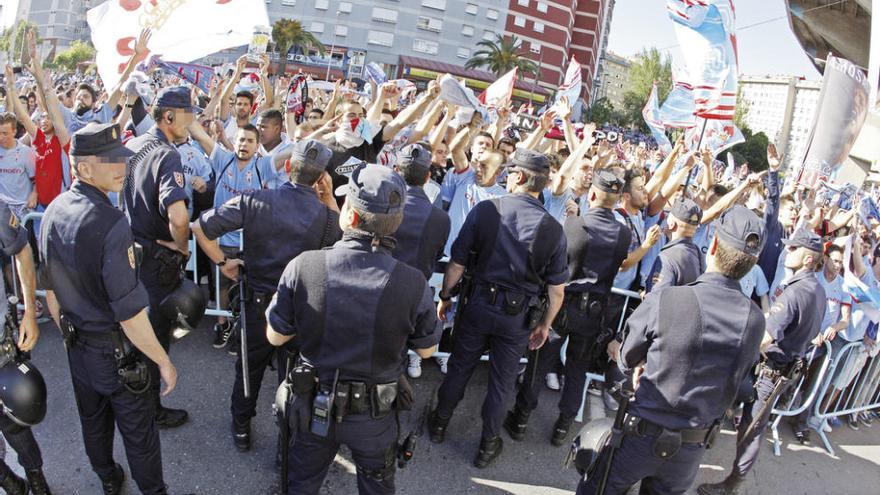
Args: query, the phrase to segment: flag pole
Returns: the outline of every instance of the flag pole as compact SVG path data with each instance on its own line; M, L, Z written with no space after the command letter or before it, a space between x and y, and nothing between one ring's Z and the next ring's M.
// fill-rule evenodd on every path
M699 152L703 140L706 127L708 120L704 118L704 120L699 140L695 151ZM687 198L687 193L690 182L693 175L692 173L689 173L686 179L684 186L684 193Z

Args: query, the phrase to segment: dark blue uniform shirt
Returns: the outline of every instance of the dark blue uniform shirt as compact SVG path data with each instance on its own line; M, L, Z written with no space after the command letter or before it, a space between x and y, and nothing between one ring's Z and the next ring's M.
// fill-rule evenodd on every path
M745 375L758 359L765 322L761 311L750 299L743 295L738 281L716 273L706 273L689 286L664 288L642 302L626 322L626 336L621 348L619 367L625 373L646 360L645 369L628 412L672 430L708 427L723 415L735 398L737 390Z
M775 340L766 351L768 365L781 370L796 358L803 356L809 344L820 332L826 306L826 297L824 289L813 272L804 272L794 276L786 283L783 291L771 308L766 331Z
M314 364L322 381L331 380L336 369L340 369L340 379L363 381L374 384L395 382L405 367L407 349L428 349L439 342L441 330L431 292L425 279L419 271L393 258L384 247L372 248L369 238L358 238L348 233L330 249L302 253L286 267L279 283L277 292L266 313L267 320L276 333L296 336L302 355Z
M544 285L562 285L569 279L566 256L566 240L560 224L548 214L538 199L526 194L512 194L499 198L481 201L470 211L460 232L452 247L451 260L464 266L472 249L477 255L473 278L478 282L495 284L507 290L524 293L529 296L537 296Z
M0 199L0 248L5 256L13 256L21 251L24 246L28 244L28 235L27 230L20 225L20 220L9 207L8 203ZM4 283L0 280L0 284Z
M604 295L609 294L621 264L626 259L632 235L630 229L616 220L611 209L597 207L588 209L583 216L571 216L566 219L564 229L567 246L567 257L571 281L582 281L566 287L566 292L589 292Z
M647 292L655 291L668 286L678 286L690 284L705 272L705 261L699 247L694 244L692 238L681 238L664 245L661 249L659 255L656 259L652 268L651 275L648 279L646 287Z
M422 187L408 186L403 221L394 235L397 243L392 254L397 259L421 271L427 279L431 277L436 263L443 255L443 251L450 231L450 220L448 214L441 209L432 205Z
M147 293L137 276L136 261L131 230L124 213L113 206L107 196L95 187L76 180L70 190L59 195L47 208L41 223L40 253L43 266L41 276L45 289L54 291L62 312L79 331L105 332L116 326L117 322L128 320L148 306Z
M169 230L167 208L178 201L189 202L185 187L185 177L179 154L176 147L170 145L162 132L155 126L144 135L133 139L125 145L137 154L131 158L128 175L123 193L125 208L135 239L149 249L155 240L173 241ZM156 151L147 151L147 145ZM160 145L151 144L158 140Z
M204 212L199 221L205 235L212 240L232 231L244 229L244 261L248 271L248 280L251 289L268 294L275 292L282 273L289 262L302 252L321 248L338 240L341 235L337 213L330 210L320 202L314 189L310 187L286 182L277 189L253 191L233 198L217 208Z

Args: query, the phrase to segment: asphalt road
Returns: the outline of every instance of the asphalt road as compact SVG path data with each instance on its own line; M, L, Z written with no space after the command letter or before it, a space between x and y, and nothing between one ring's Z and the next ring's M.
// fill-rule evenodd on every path
M212 348L208 322L199 330L173 345L171 356L179 371L178 387L166 401L166 405L188 409L192 420L178 429L161 431L165 478L171 493L226 494L273 494L278 492L277 473L274 466L276 428L270 413L276 384L274 376L266 376L253 429L254 449L248 453L238 453L231 444L229 402L235 357ZM546 391L524 442L518 444L506 437L503 455L495 464L482 471L471 466L481 429L480 408L485 388L487 366L481 366L475 374L468 392L455 414L444 445L432 445L426 437L420 439L413 462L397 474L398 494L527 494L554 495L574 492L578 480L575 471L561 468L567 449L553 447L547 442L556 413L557 393ZM773 457L769 442L744 488L743 494L855 494L880 493L880 425L854 432L844 426L830 435L838 457L833 458L814 445L806 447L790 443L790 432L783 426L784 445L782 457ZM46 324L33 358L46 380L49 391L49 410L46 420L34 429L44 455L46 476L55 494L101 494L101 487L86 458L71 386L68 365L60 337L52 324ZM720 480L734 458L733 432L723 432L717 446L707 452L697 482ZM344 449L331 468L321 493L331 494L356 494L354 467ZM415 381L418 402L422 407L443 378L435 364L426 360L423 377ZM116 458L129 473L121 442L117 435ZM402 418L405 430L418 424L418 413ZM21 474L13 453L9 448L5 461ZM134 484L128 480L128 493L138 493Z

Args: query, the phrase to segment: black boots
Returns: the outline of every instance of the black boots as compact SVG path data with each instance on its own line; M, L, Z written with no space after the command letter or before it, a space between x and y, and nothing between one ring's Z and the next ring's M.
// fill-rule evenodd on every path
M505 419L503 426L513 440L517 441L521 441L524 439L530 415L530 413L523 411L516 406L512 411L509 411Z
M161 429L165 429L178 427L182 425L187 421L188 417L187 411L180 409L173 409L164 407L160 404L157 409L156 418L157 425Z
M245 452L249 451L251 447L250 426L250 422L249 420L242 424L240 424L233 418L232 426L233 434L233 438L235 446L239 452Z
M114 472L108 479L101 478L102 486L104 495L117 495L121 494L125 479L125 474L122 468L118 463L115 466Z
M30 490L33 495L51 495L51 492L48 486L41 468L29 470L25 472Z
M4 463L0 462L0 476L3 476L3 480L0 482L0 486L4 489L7 494L14 495L28 495L28 485L26 481L18 476Z
M719 483L709 484L703 484L699 486L697 490L700 495L736 495L740 486L744 480L744 478L731 473L726 479Z
M432 411L428 417L428 428L431 442L436 443L442 443L445 439L445 434L450 418L442 418L437 415L436 411Z
M481 469L486 467L501 454L503 447L503 440L499 435L491 439L481 439L481 440L478 452L473 462L474 466Z
M554 429L550 441L553 446L560 446L564 444L569 431L569 429L574 419L565 418L560 415L554 425Z

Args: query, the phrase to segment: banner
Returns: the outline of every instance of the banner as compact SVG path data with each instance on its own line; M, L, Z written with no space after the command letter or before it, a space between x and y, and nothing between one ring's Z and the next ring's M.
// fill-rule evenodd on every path
M148 72L153 69L159 69L170 75L175 75L198 87L203 92L206 94L210 93L210 88L211 82L215 75L213 68L194 64L163 61L158 55L152 55L146 64L142 63L137 67L145 72Z
M132 0L109 0L87 11L87 18L91 33L92 44L97 48L96 61L99 73L106 87L113 88L118 82L125 65L133 53L136 40L142 28L150 28L153 32L148 44L150 52L168 59L186 63L224 49L245 45L251 41L255 26L270 26L264 0L168 0L164 1Z
M567 97L570 105L573 105L576 100L580 97L582 86L582 70L581 66L576 60L574 56L572 56L565 74L563 83L558 89L556 96L556 101L565 96Z
M867 116L868 102L870 87L864 72L855 65L844 59L828 56L818 103L798 180L801 184L812 186L820 179L830 177L843 163L847 158Z
M709 120L698 118L696 126L685 131L685 146L693 152L708 146L714 157L735 145L746 141L744 136L732 121ZM699 140L702 131L702 141ZM702 130L705 124L705 131Z
M498 107L507 105L511 97L517 77L517 67L510 71L494 82L479 95L478 100L483 104L492 107Z
M696 125L694 99L692 86L684 82L675 82L672 89L661 107L659 111L659 118L665 127L678 128L690 128Z
M664 131L664 126L660 116L656 84L655 82L647 102L642 112L643 118L650 129L659 149L668 154L672 151L672 146Z
M850 269L851 264L853 235L847 237L844 251L843 266L843 288L853 299L853 304L862 304L861 308L872 321L880 321L880 294L880 290L869 286L860 280ZM871 269L870 265L866 269Z
M696 115L705 119L730 120L734 118L736 102L738 69L735 29L735 16L732 0L667 0L667 9L670 17L673 21L675 30L685 61L687 72L685 80L693 86Z
M378 86L382 84L387 81L387 77L383 69L375 62L369 62L365 67L366 74L368 79L372 81Z

